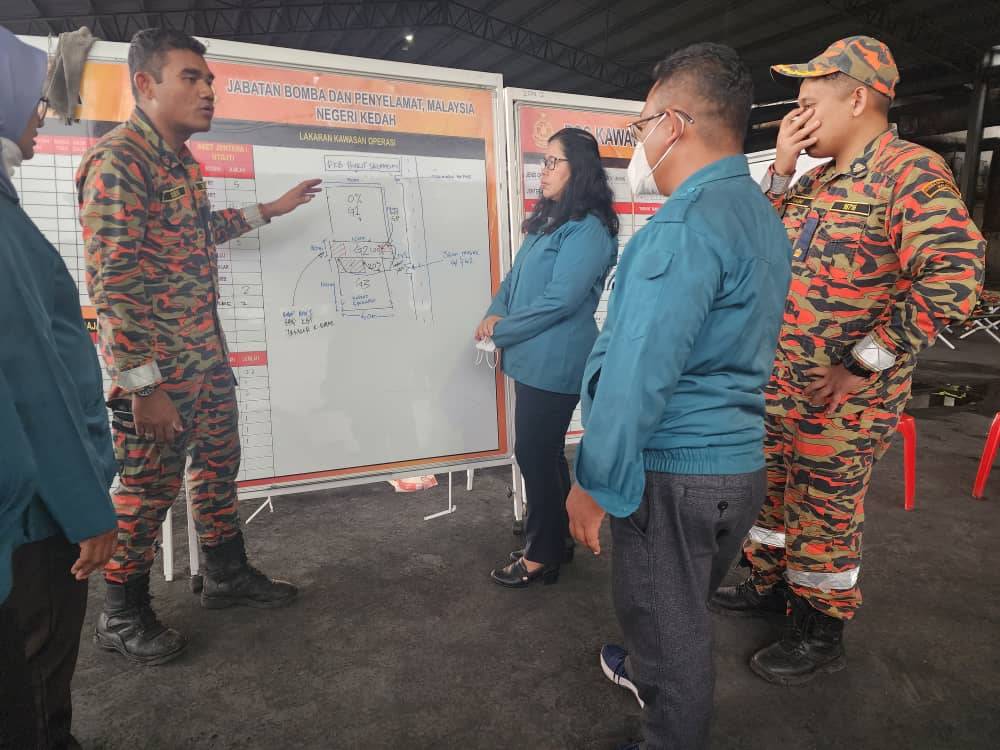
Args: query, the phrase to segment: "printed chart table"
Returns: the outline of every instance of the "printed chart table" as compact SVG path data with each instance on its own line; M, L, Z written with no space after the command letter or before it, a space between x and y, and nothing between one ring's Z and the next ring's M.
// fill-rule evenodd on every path
M271 433L268 370L260 239L256 230L219 246L219 317L230 349L230 361L237 379L243 459L238 480L274 476ZM98 139L80 135L40 135L36 142L36 156L18 169L12 180L26 212L61 255L79 290L84 316L93 339L97 341L96 317L86 289L86 267L74 177L84 154ZM192 152L202 165L212 209L238 208L258 202L254 175L252 145L196 141L191 144ZM111 385L105 372L105 388Z

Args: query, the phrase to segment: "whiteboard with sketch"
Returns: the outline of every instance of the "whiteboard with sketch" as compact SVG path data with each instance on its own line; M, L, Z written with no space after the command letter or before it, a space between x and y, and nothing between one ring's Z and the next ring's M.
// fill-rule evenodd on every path
M197 135L189 144L206 178L190 191L219 209L272 200L305 178L322 179L322 193L295 212L217 248L216 301L238 387L243 458L239 478L241 496L267 495L365 480L455 468L511 463L510 396L502 375L477 361L472 334L509 264L501 76L205 39L215 81L216 115L211 132ZM50 119L40 140L39 158L15 177L26 207L62 254L79 285L88 320L83 253L72 190L72 172L87 148L130 114L133 106L125 63L128 45L100 42L93 48L83 77L81 122L68 126ZM46 49L46 39L28 38L29 42Z
M323 178L323 194L295 214L295 221L275 222L262 236L280 252L263 252L264 298L269 346L271 407L275 470L280 474L303 474L329 465L335 446L337 460L351 466L367 466L419 456L445 456L498 449L497 397L493 370L475 364L471 332L489 301L490 276L485 164L479 159L324 152L275 147L255 149L256 174L280 185L313 173Z

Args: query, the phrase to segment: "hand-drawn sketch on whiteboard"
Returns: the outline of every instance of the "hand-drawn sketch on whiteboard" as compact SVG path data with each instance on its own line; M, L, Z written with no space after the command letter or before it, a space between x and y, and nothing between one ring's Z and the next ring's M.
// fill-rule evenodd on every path
M269 381L272 394L271 429L274 439L274 468L278 475L304 474L335 461L354 466L380 464L400 460L407 444L419 443L431 455L449 455L464 446L479 451L495 450L499 444L495 424L465 419L465 409L497 409L494 374L476 368L470 332L487 304L490 273L484 154L458 158L443 154L390 156L257 145L254 152L257 181L275 185L290 184L300 175L319 173L324 181L322 195L296 213L297 222L275 223L262 230L265 322L270 359Z
M323 186L328 222L319 227L325 233L309 246L310 257L306 262L292 292L292 308L310 298L310 286L320 285L322 299L329 294L340 316L367 319L408 314L429 323L433 318L433 301L431 296L430 271L424 239L426 235L419 184L416 179L403 179L403 165L409 173L416 173L415 158L366 160L330 154L324 158L326 172L343 173L325 180Z

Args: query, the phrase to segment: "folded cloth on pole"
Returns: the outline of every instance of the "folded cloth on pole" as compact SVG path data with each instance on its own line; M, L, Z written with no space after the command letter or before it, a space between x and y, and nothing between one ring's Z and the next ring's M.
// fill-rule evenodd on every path
M86 26L74 31L60 34L55 55L50 67L45 89L50 108L69 125L73 122L76 109L80 102L80 87L83 70L91 47L97 39Z

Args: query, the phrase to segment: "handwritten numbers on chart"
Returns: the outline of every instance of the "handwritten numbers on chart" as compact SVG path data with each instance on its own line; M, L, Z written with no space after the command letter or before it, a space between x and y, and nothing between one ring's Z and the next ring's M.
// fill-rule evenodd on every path
M363 197L361 193L350 193L347 197L347 201L348 207L347 211L348 215L356 218L358 222L363 222L362 211Z

